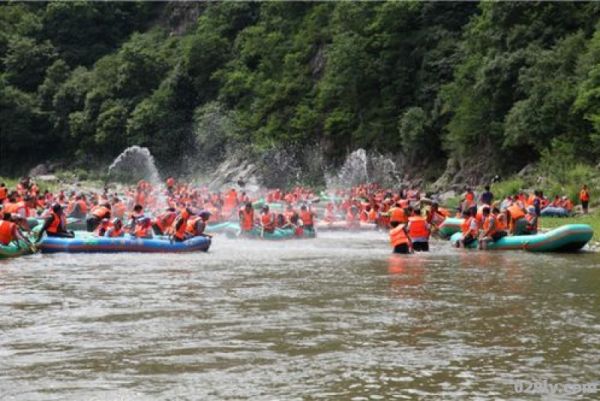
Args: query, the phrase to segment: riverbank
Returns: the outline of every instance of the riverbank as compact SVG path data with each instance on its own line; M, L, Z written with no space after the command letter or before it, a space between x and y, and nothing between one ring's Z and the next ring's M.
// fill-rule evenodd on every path
M591 226L594 231L594 235L592 239L595 246L600 245L600 211L596 210L589 214L585 215L581 214L576 216L560 218L561 217L545 217L541 218L541 229L546 230L553 229L566 224L587 224Z

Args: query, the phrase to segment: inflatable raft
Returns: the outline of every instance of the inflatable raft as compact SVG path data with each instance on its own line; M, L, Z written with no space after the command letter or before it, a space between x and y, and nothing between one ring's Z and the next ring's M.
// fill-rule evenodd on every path
M461 226L465 220L461 218L456 218L448 217L440 224L438 232L442 238L450 238L454 234L461 231Z
M366 223L362 222L356 227L349 227L345 221L339 221L328 223L324 221L320 221L316 223L316 229L319 231L373 231L377 229L377 225L374 223Z
M557 228L547 232L533 235L526 235L508 236L494 242L489 242L487 250L524 250L534 252L571 252L579 250L589 242L593 235L593 230L589 225L583 224L569 224ZM455 233L451 238L451 243L456 244L462 237L462 233ZM478 245L477 240L467 247L475 249Z
M316 234L315 230L311 230L305 229L302 236L297 236L294 229L286 229L276 228L274 232L270 233L262 231L260 227L256 227L251 231L242 233L238 223L231 222L227 228L223 230L228 238L243 238L267 240L281 240L302 239L315 238Z
M570 214L568 210L564 208L560 207L547 206L546 208L542 209L540 215L544 217L568 217Z
M117 238L97 237L85 232L75 232L75 238L62 238L45 236L38 245L42 253L55 253L59 252L78 253L110 253L131 252L154 253L181 253L190 252L207 251L212 243L210 238L201 236L192 238L183 242L173 242L164 236L158 236L151 239L142 239L126 236Z
M17 244L13 242L8 245L0 245L0 259L7 259L30 254L34 253L27 244L22 241L18 241L18 247Z

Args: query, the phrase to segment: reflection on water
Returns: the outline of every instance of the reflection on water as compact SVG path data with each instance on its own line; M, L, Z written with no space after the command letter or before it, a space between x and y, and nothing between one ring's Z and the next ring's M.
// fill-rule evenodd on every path
M587 383L597 380L600 345L599 291L600 285L600 256L592 253L573 255L537 255L520 252L488 253L452 249L447 242L434 243L431 254L390 255L384 234L357 234L324 234L316 240L275 243L216 239L209 254L185 255L36 255L0 264L0 393L4 399L41 400L189 399L200 400L248 399L261 400L524 399L513 387L513 380L547 380L554 383ZM576 399L599 399L600 394L588 394Z

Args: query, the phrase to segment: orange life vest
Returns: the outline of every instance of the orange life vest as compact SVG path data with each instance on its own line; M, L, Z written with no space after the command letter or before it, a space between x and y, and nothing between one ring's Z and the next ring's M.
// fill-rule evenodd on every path
M198 216L194 216L187 220L186 230L188 233L194 236L198 235L197 231L196 230L196 223L202 219Z
M263 227L267 230L274 230L275 226L275 219L273 214L269 212L270 213L262 214L261 217L261 222Z
M510 206L506 209L510 212L511 219L515 221L522 217L526 216L525 215L524 211L518 205L514 204Z
M65 231L65 222L64 215L59 216L59 215L54 212L51 213L52 220L46 231L49 233L54 234Z
M138 238L145 238L149 236L151 227L145 225L137 224L134 231L134 236Z
M15 224L9 221L4 220L0 220L0 244L7 245L14 239L13 236L14 231L16 226Z
M240 211L241 215L241 222L240 220L241 229L245 231L249 231L253 229L254 225L254 212L252 209L248 212L245 208Z
M401 224L389 231L390 241L392 247L395 247L402 244L408 244L409 242L408 236L404 230L405 228L405 224Z
M103 206L97 206L92 209L91 214L96 217L100 219L106 218L110 211L109 209Z
M581 190L579 195L580 201L586 202L589 201L590 195L589 197L589 192L586 190ZM1 200L1 195L0 198Z
M313 224L313 213L307 210L305 211L300 211L300 217L305 226L312 226Z
M390 215L390 222L398 222L402 224L405 224L408 220L405 213L404 209L400 207L394 207L389 211Z
M107 231L105 235L106 235L109 237L121 237L124 233L124 232L123 228L118 229L114 227L113 227L108 230Z
M419 216L413 216L408 218L409 222L409 234L411 238L429 238L430 233L427 227L427 222L423 217Z
M465 235L470 234L474 237L476 237L478 233L476 229L472 229L471 227L472 223L475 219L472 217L468 217L470 218L465 219L461 226L461 229L463 236L467 236Z
M486 234L492 225L492 221L493 223L493 227L489 233L487 234L490 235L490 236L494 234L498 231L498 219L493 215L491 213L488 217L484 219L483 224L483 229Z
M162 233L166 233L167 229L172 225L174 221L177 216L175 212L165 212L157 217L155 220L155 223L161 231Z
M6 187L0 187L0 202L7 198L8 192Z

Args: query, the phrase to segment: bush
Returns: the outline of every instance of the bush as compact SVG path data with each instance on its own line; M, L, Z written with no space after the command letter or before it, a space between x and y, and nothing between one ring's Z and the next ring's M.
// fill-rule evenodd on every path
M515 178L509 179L505 181L499 182L492 184L491 190L494 195L495 199L501 199L509 195L513 195L519 192L526 186L525 182L522 178L516 177Z

